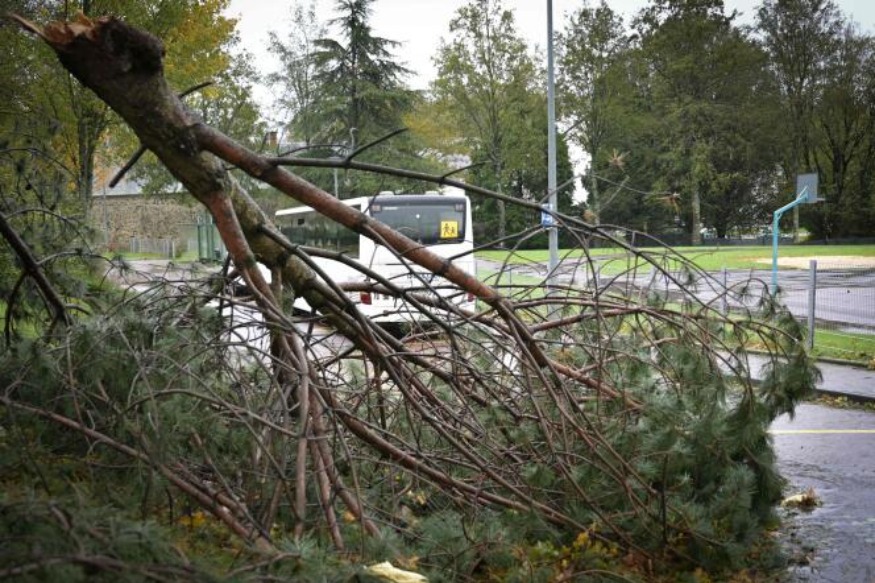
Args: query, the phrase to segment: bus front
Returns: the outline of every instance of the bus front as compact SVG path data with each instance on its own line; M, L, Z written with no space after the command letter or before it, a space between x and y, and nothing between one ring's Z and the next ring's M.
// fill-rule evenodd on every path
M366 211L370 216L420 244L435 254L452 261L453 265L472 275L476 275L473 251L473 230L470 200L463 194L448 194L429 193L412 195L381 194L371 199ZM420 267L398 256L389 249L369 240L362 241L360 261L375 272L388 279L397 287L425 298L437 296L464 311L474 311L475 298L443 278L427 272ZM406 302L391 295L372 292L361 294L363 309L377 321L413 321L421 319L422 315Z

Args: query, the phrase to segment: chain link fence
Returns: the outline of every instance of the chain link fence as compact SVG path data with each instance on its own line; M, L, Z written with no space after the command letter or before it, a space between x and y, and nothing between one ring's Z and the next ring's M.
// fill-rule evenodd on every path
M875 263L861 257L858 264L852 259L824 257L819 260L805 260L792 268L782 268L778 273L779 301L789 309L792 315L808 329L810 347L826 337L852 339L875 337ZM622 295L640 294L642 299L649 293L682 301L681 285L691 290L698 300L715 307L724 313L753 310L769 293L770 270L725 269L717 272L685 272L659 271L651 267L636 267L625 259L597 259L588 265L579 259L563 261L557 272L558 281L574 286L616 291ZM547 275L543 265L534 264L493 266L493 279L509 286Z
M863 260L858 264L825 257L820 260L806 260L808 265L801 264L791 269L781 269L778 273L779 300L809 331L809 345L813 346L818 336L843 337L848 340L858 337L875 336L875 265ZM771 279L771 270L727 270L714 273L693 273L693 279L681 282L694 290L697 298L705 303L718 302L723 313L752 308L768 290L768 283ZM652 270L650 274L635 276L635 287L644 292L655 292L670 297L679 293L678 280ZM604 285L606 278L602 276L597 279Z
M875 267L846 265L840 267L827 264L818 266L818 261L812 260L807 270L780 271L779 276L779 287L782 300L796 317L807 322L808 327L816 330L827 330L835 333L875 335Z

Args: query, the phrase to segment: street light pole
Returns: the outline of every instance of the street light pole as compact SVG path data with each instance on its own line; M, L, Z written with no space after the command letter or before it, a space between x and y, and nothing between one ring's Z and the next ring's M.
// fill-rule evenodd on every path
M557 196L556 145L555 100L553 33L553 17L552 0L547 0L547 101L548 123L548 182L549 210L555 213L558 209ZM549 249L548 278L551 280L558 265L558 228L554 226L548 228L548 243Z

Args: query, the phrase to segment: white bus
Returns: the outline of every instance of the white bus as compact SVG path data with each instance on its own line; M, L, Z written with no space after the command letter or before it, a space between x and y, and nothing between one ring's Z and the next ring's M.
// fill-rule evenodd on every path
M470 201L463 191L457 189L443 193L405 194L381 193L373 197L362 197L341 201L398 231L442 257L451 259L454 265L471 274L475 275L475 262L473 254L473 229ZM295 207L277 211L275 217L277 226L292 243L340 252L403 290L428 296L436 293L462 310L474 311L475 298L444 279L429 273L413 263L403 260L390 250L318 213L309 207ZM363 313L378 323L400 323L420 320L423 316L408 303L392 295L363 291L349 295ZM350 282L369 283L373 280L352 267L336 261L322 258L314 258L318 266L333 280L339 284ZM297 307L310 310L306 305Z

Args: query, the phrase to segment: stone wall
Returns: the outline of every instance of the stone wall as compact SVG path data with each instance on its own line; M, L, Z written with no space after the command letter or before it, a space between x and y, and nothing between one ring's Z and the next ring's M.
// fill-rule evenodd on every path
M133 195L94 196L91 212L93 226L104 235L104 243L110 251L127 250L132 238L153 239L173 239L177 246L184 249L187 242L196 231L197 219L205 214L205 209L198 203L181 195Z

